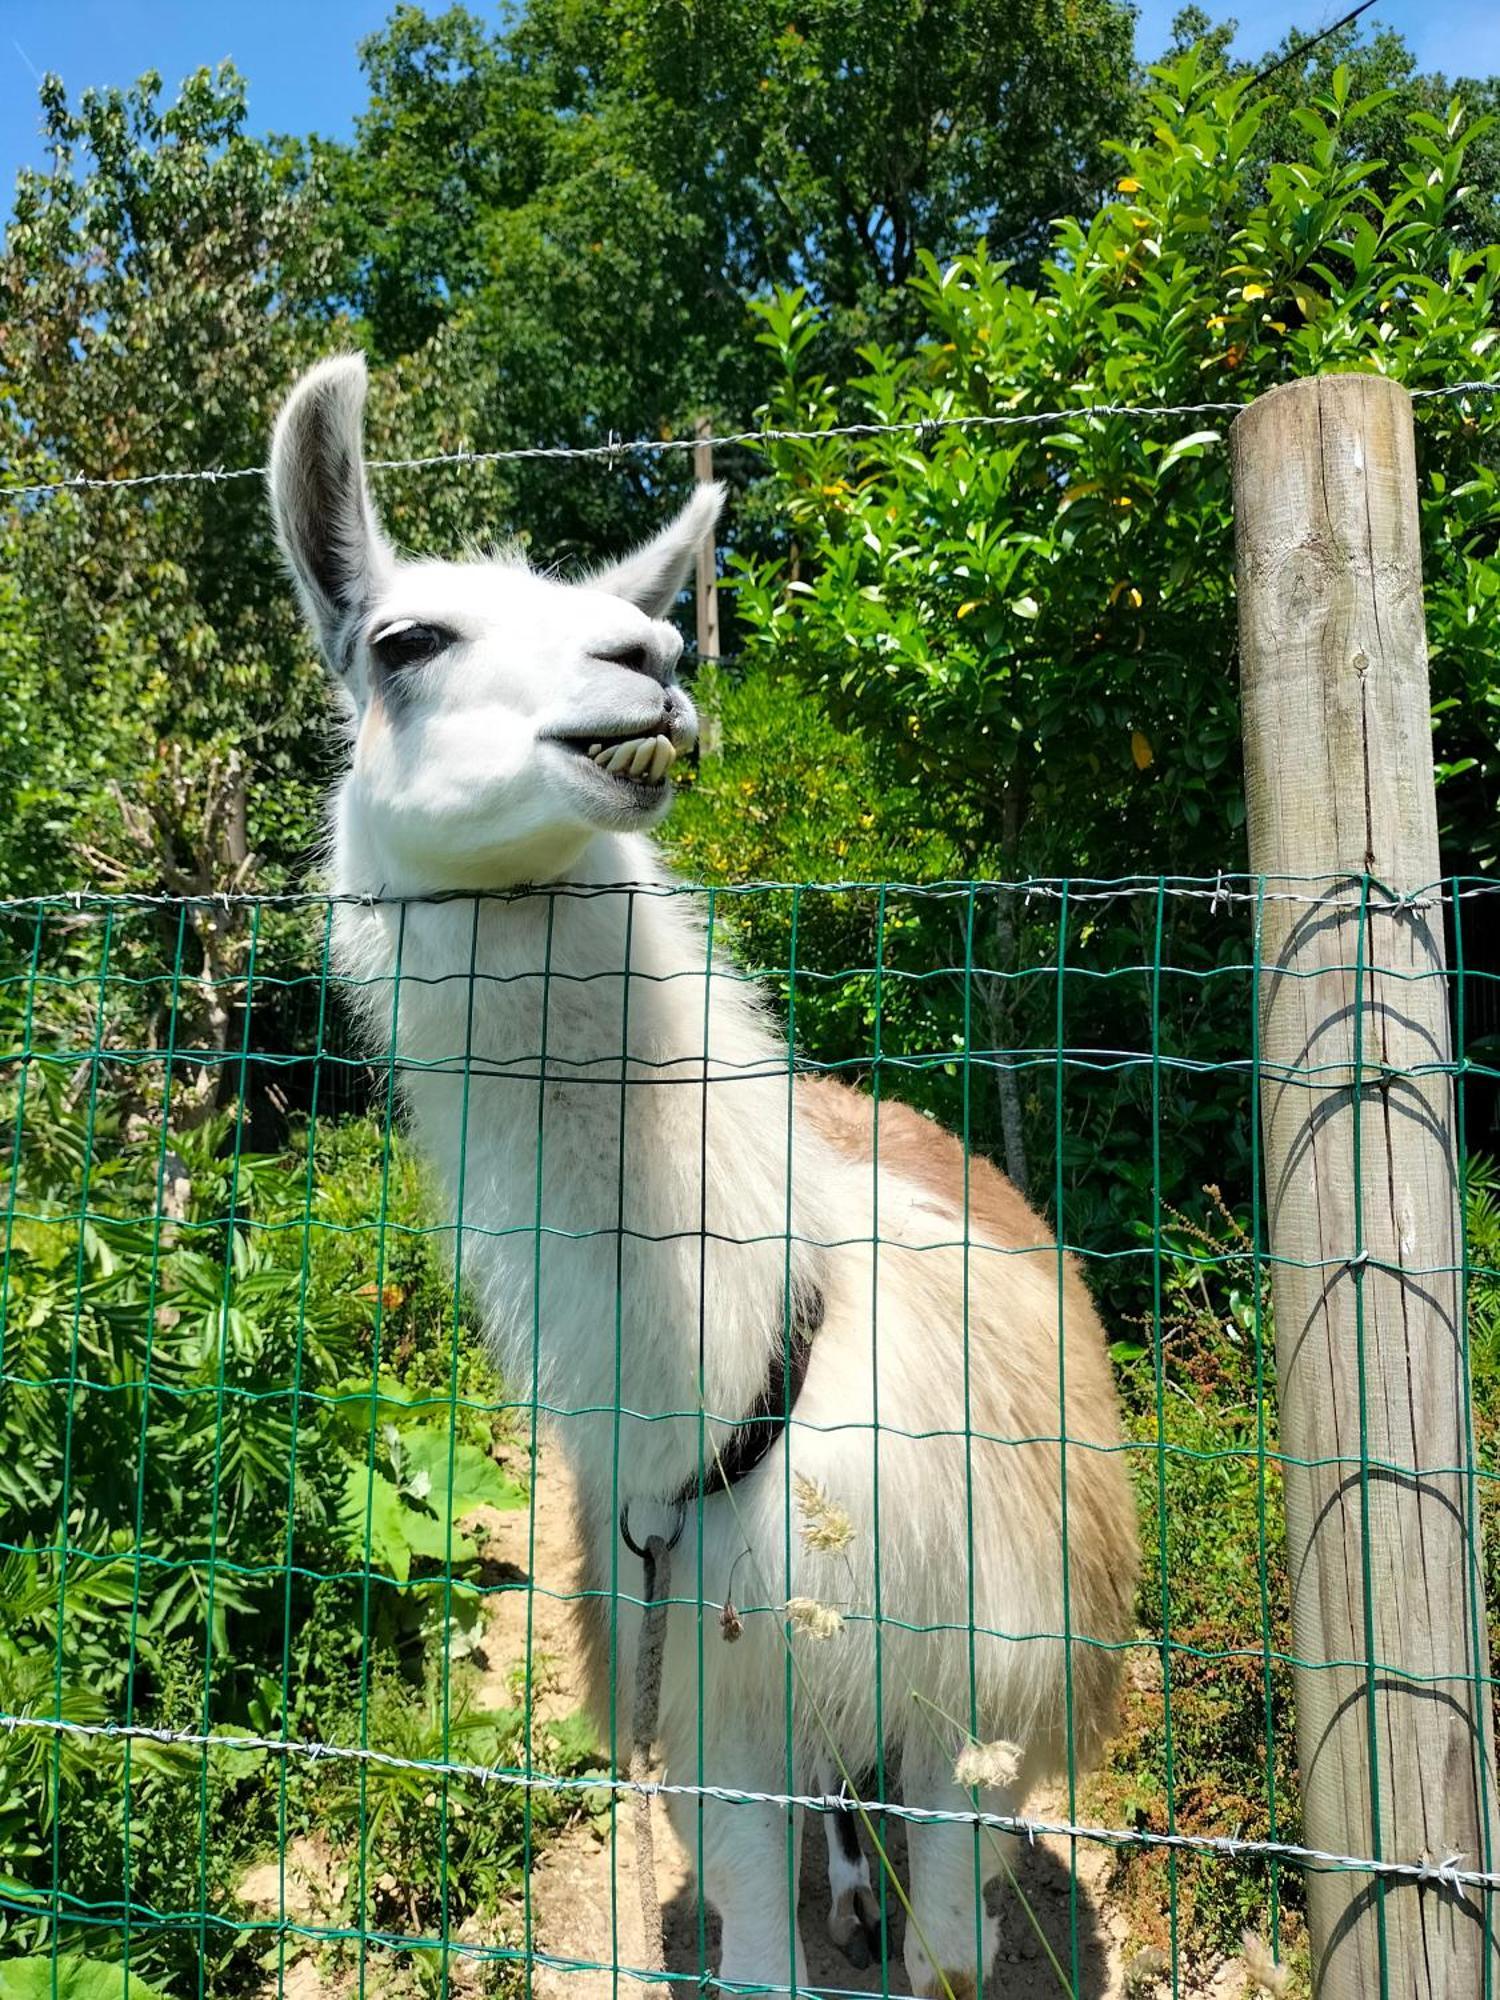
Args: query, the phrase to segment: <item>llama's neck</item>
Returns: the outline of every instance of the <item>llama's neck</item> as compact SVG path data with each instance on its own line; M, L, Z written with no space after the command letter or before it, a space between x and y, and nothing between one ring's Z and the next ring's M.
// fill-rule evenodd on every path
M798 1158L788 1194L791 1151L813 1143L792 1124L788 1050L717 938L711 944L695 902L675 889L646 841L597 839L570 883L512 898L342 908L336 942L376 1056L393 1048L420 1147L437 1168L451 1212L462 1224L464 1276L477 1298L509 1391L559 1412L558 1435L596 1496L671 1493L699 1464L699 1403L731 1420L754 1405L783 1332L785 1295L817 1282L818 1228L805 1194L819 1181L813 1162Z

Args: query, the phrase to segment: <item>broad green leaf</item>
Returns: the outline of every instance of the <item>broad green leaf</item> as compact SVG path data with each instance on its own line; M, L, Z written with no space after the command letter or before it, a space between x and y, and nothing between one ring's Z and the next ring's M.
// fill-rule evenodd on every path
M50 1955L0 1960L0 2000L164 2000L161 1992L132 1973L126 1975L120 1965L73 1954L62 1954L54 1961Z

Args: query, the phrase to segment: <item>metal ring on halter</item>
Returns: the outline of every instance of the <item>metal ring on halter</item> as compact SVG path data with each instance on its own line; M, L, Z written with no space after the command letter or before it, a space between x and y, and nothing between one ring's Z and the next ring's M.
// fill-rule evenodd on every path
M626 1500L621 1507L619 1517L619 1530L627 1549L638 1558L645 1561L647 1549L636 1542L629 1531L628 1522L628 1508L630 1503ZM682 1535L686 1518L686 1502L679 1497L674 1503L663 1503L673 1506L675 1513L675 1524L669 1537L664 1538L664 1545L667 1550L675 1549Z

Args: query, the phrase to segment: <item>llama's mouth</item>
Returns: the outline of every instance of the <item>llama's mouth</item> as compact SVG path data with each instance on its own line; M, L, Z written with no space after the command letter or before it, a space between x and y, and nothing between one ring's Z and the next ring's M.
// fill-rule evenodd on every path
M593 765L604 776L637 789L650 792L661 790L678 755L678 749L669 736L662 732L630 735L591 735L563 736L552 739Z

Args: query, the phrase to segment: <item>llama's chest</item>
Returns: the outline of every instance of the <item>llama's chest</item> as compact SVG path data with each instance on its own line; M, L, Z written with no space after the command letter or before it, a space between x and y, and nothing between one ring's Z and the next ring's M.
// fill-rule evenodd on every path
M786 1056L749 1016L729 978L713 981L638 930L628 955L617 939L576 938L563 926L539 938L514 928L488 936L489 906L460 938L451 905L408 916L402 977L365 998L367 1021L384 1002L402 1090L420 1149L437 1172L448 1222L457 1225L462 1272L509 1390L552 1410L573 1460L616 1456L615 1426L628 1424L624 1463L640 1473L640 1490L673 1491L700 1452L699 1407L738 1414L762 1393L790 1271L799 1273L812 1232L789 1198L791 1095Z
M441 1174L450 1215L460 1226L462 1271L508 1385L524 1397L536 1393L556 1418L571 1458L616 1457L614 1411L627 1411L624 1459L647 1491L671 1491L697 1457L699 1397L714 1411L736 1412L751 1406L763 1388L768 1343L780 1326L789 1252L785 1171L785 1094L779 1148L773 1102L743 1131L744 1086L640 1069L605 1077L592 1066L558 1080L549 1074L496 1074L476 1064L467 1078L426 1074L411 1094L420 1143Z

